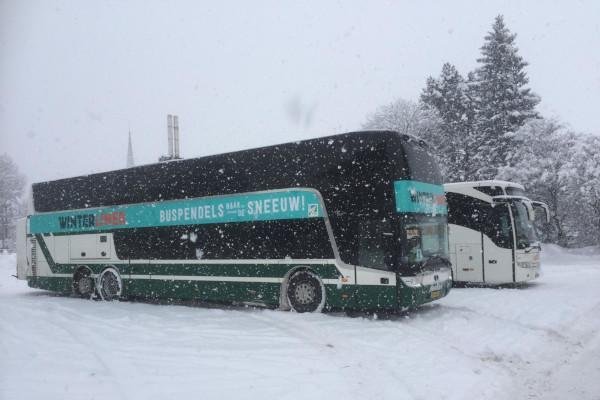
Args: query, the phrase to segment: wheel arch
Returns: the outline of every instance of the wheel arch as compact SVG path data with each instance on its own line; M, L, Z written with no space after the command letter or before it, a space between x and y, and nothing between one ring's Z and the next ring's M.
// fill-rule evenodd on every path
M87 265L77 265L74 270L73 274L72 275L72 284L71 282L72 290L73 294L78 294L78 293L75 286L78 282L78 281L82 276L86 276L86 275L93 279L94 285L95 283L95 276L93 270Z
M79 274L89 271L90 275L94 275L93 270L87 265L82 265L77 265L74 270L73 274L73 278Z

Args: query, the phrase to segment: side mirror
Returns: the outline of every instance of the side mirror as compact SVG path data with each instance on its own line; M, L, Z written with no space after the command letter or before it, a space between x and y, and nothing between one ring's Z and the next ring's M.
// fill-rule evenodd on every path
M531 202L527 201L522 202L525 204L527 211L529 221L533 222L535 219L535 213L532 205Z
M532 201L531 203L533 207L534 208L543 210L545 217L546 224L550 222L550 215L549 208L545 203L537 201Z

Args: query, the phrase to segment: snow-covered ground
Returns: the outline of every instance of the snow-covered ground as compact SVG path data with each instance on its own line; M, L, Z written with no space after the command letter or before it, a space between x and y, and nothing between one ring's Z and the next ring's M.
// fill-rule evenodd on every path
M568 252L553 246L544 247L542 278L520 289L465 288L453 290L447 298L404 315L348 317L342 314L298 314L268 310L228 307L214 308L122 302L106 303L59 296L28 288L24 282L13 279L15 255L0 255L0 399L283 399L600 399L600 254L594 251Z

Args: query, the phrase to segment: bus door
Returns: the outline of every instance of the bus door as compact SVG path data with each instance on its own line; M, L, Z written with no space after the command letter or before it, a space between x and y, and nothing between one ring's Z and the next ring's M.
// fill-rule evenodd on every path
M494 198L496 203L490 212L486 221L482 228L484 233L483 237L484 265L485 272L484 277L486 283L497 284L512 282L514 281L514 273L513 264L514 256L513 219L511 215L510 208L505 196L498 196ZM495 200L499 197L503 197L497 200Z
M512 282L514 281L513 274L513 248L503 248L498 246L491 240L485 236L483 241L484 245L485 279L485 283L498 284Z
M483 273L482 264L481 245L479 244L456 244L457 270L457 275L454 279L458 281L475 282L483 282Z

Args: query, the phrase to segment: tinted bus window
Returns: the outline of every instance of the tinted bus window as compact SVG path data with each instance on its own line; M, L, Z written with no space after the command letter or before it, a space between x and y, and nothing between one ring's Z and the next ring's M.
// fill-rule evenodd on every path
M502 188L498 186L478 186L480 187L475 187L475 189L481 192L491 196L497 196L504 195Z
M500 204L493 207L488 203L481 200L460 194L450 192L446 194L448 205L448 223L454 224L482 232L492 240L497 246L505 248L512 248L512 226L508 207L504 204Z
M326 259L333 259L333 252L323 219L301 221L293 220L266 221L247 223L218 224L172 227L129 229L115 232L115 243L118 256L122 259L177 259L181 260L200 259L303 259L311 258Z
M427 152L426 145L422 144L411 138L405 142L404 149L408 164L414 166L410 170L411 179L424 182L439 184L443 184L443 179L435 159Z
M525 193L522 189L514 187L507 187L506 189L507 195L517 196L521 196L525 197Z
M387 270L392 269L392 253L389 244L393 237L391 223L389 219L382 219L380 220L372 220L364 221L359 225L358 236L358 251L356 264L362 266Z

